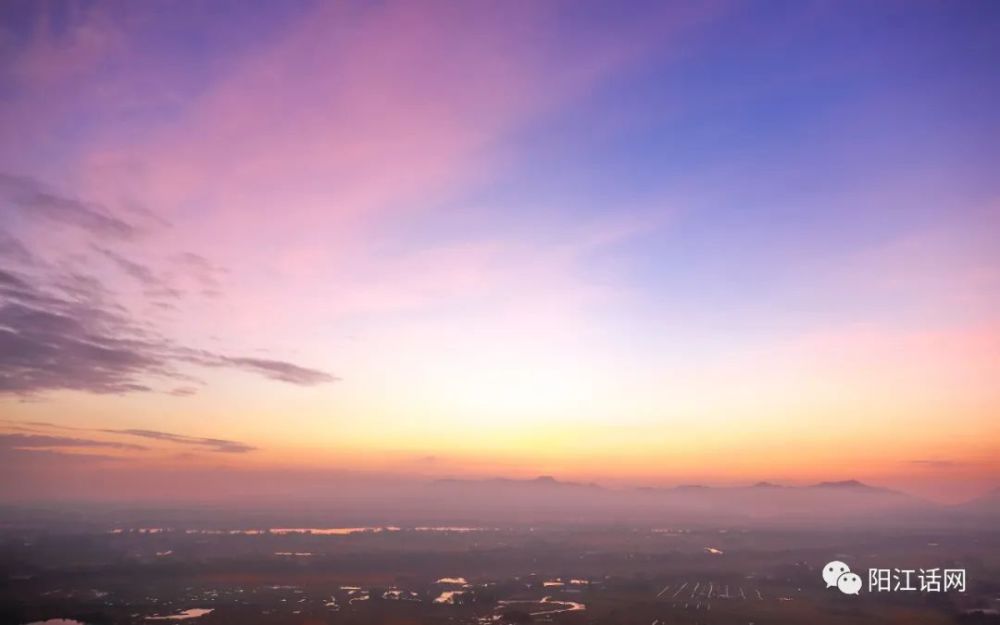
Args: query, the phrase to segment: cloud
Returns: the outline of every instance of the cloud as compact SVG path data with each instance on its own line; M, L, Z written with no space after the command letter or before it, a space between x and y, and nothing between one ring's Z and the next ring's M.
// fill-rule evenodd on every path
M4 258L24 264L31 264L33 261L33 257L23 243L3 229L0 229L0 257Z
M76 448L84 447L91 448L101 448L136 451L149 450L146 446L128 443L94 440L69 437L30 434L5 433L0 435L0 448L7 448L24 450L29 449Z
M0 269L0 289L25 290L30 288L27 282L15 275Z
M215 265L203 256L189 252L184 252L174 256L173 260L180 266L184 268L206 291L215 291L219 290L221 277L228 271L225 268Z
M234 368L259 374L271 379L304 386L309 386L338 381L340 378L326 372L299 366L285 361L247 357L237 357L220 354L205 350L197 350L180 348L176 353L176 358L205 367L215 367Z
M127 323L107 311L96 309L83 303L52 299L48 310L25 305L25 301L35 305L46 303L45 296L28 291L29 297L20 297L21 302L7 300L0 308L0 393L32 394L40 391L62 389L85 390L97 393L116 393L150 390L149 386L136 381L140 374L153 372L166 373L167 363L155 345L115 332L129 330Z
M116 253L104 248L96 248L98 252L110 260L127 274L145 285L151 286L160 284L159 280L150 268L142 264L130 260Z
M167 298L176 299L182 297L183 293L179 289L175 288L156 275L152 269L145 265L131 260L115 252L104 248L97 247L94 249L123 272L137 281L145 287L144 293L150 298Z
M152 390L147 378L191 379L179 371L179 366L186 363L214 367L225 367L247 371L292 384L313 385L336 380L331 374L278 360L266 360L226 355L182 346L162 336L107 299L107 294L93 278L62 274L58 280L50 280L47 291L35 286L35 281L13 272L0 271L0 393L26 395L64 389L113 394Z
M139 429L106 429L101 431L108 433L134 436L161 441L208 448L210 451L224 453L244 453L256 450L255 447L240 442L223 439L194 437L153 430Z
M245 371L290 384L317 385L338 379L328 373L277 359L263 359L206 350L177 341L160 331L159 318L148 311L179 311L184 293L173 285L179 274L204 292L218 293L225 270L197 253L160 251L169 264L158 268L136 257L127 240L138 232L132 225L112 215L103 205L60 195L36 179L0 173L0 202L19 211L10 224L41 236L22 238L20 232L0 230L0 256L10 261L0 271L0 394L33 395L56 390L73 390L112 395L155 390L155 377L174 381L170 394L180 396L193 394L197 380L188 370L188 365ZM54 239L50 229L52 221L73 226L67 232L68 239ZM140 290L132 289L115 274L122 274L139 284Z
M34 216L40 216L50 221L80 228L92 234L108 238L126 239L136 235L136 230L132 225L110 214L104 207L62 195L50 189L34 178L4 173L0 173L0 196L14 208L24 212L29 212Z
M0 445L0 462L6 469L10 469L13 475L27 467L34 466L52 474L51 480L56 481L64 479L66 475L74 475L78 470L93 469L96 464L127 461L126 457L103 454L72 451L50 448L29 448Z
M156 430L138 428L106 429L60 425L51 422L35 421L4 420L0 422L5 428L23 433L0 433L0 449L15 449L20 450L43 449L49 450L65 447L95 447L124 450L149 451L149 447L132 443L79 438L80 435L99 434L108 434L137 437L164 442L197 447L204 451L223 453L244 453L257 450L256 447L234 440L205 437L196 437ZM53 430L70 431L81 434L70 436L49 434Z
M950 460L932 459L918 459L909 461L910 464L926 468L937 469L945 469L958 468L964 466L965 463Z
M312 385L336 381L336 377L324 372L306 368L282 361L243 357L219 357L220 364L228 364L249 371L258 373L272 379L300 385Z

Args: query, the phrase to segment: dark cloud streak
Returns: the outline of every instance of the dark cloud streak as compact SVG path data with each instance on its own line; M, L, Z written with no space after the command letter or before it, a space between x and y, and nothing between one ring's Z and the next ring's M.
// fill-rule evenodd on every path
M0 196L13 207L22 211L46 218L50 221L81 228L95 235L102 237L125 239L133 237L136 233L136 229L128 223L110 214L104 207L60 194L33 178L5 173L0 173Z
M256 450L255 447L240 442L223 439L194 437L153 430L139 429L106 429L101 432L123 435L127 435L180 444L207 447L211 451L223 453L244 453Z
M9 433L0 435L0 448L29 449L40 448L44 449L57 448L102 448L135 451L142 451L150 449L145 446L136 444L58 436L34 434L26 434Z
M133 278L146 285L159 285L160 281L149 267L130 260L120 255L105 248L94 248L105 257L111 261L124 272Z
M260 374L272 379L299 385L309 386L336 381L336 377L324 372L298 366L287 362L245 357L221 357L220 365L231 365L252 372Z
M180 370L185 365L242 370L278 381L305 386L331 382L338 379L325 372L282 361L219 353L180 344L160 333L151 318L136 315L118 303L116 295L95 277L79 272L87 264L68 256L56 264L42 261L18 239L0 229L0 256L13 261L0 271L0 394L27 396L58 390L73 390L104 394L116 394L154 390L150 378L162 378L186 384L185 390L173 394L186 395L198 380ZM84 231L83 256L97 255L142 286L149 303L162 309L183 298L183 293L148 266L129 257L113 244L132 237L138 230L99 205L58 194L33 178L0 173L0 207L12 207L24 224L34 219L72 226ZM203 289L216 293L225 270L196 254L185 252L172 257L172 261Z
M33 256L20 240L8 233L6 230L0 229L0 257L18 262L22 264L32 264L34 260Z
M917 459L909 461L910 464L925 468L938 469L949 469L961 467L964 463L949 460L935 459Z
M120 270L144 286L146 296L153 298L164 298L177 299L182 297L183 293L169 284L146 265L133 261L105 248L95 247L95 250L108 260Z
M82 299L82 294L65 288L55 293L36 288L26 277L0 270L0 393L26 395L64 389L113 394L153 390L144 380L150 376L191 380L177 370L178 365L185 363L211 367L227 367L255 373L274 380L301 385L313 385L336 380L331 374L281 361L229 356L180 346L138 323L124 310L107 303L90 286L91 300ZM81 291L87 291L87 285L80 285Z

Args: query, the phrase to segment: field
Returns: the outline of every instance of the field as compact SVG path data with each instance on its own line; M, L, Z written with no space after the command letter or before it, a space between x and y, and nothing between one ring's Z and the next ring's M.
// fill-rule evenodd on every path
M538 622L638 625L751 623L928 623L991 622L996 616L966 614L971 608L993 609L1000 581L998 533L907 533L778 531L757 528L517 527L282 529L272 528L90 527L83 529L5 529L2 540L3 585L0 589L0 623L24 623L62 617L93 625L183 620L202 625L222 623L467 624ZM960 564L967 568L968 586L965 592L869 592L867 586L858 597L825 588L819 570L834 557L850 563L855 571L869 567L950 566Z

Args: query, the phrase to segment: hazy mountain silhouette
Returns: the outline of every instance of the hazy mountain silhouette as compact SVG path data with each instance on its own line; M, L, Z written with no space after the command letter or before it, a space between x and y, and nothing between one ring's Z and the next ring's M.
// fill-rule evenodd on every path
M909 520L919 524L934 518L942 506L897 491L852 480L822 482L805 486L786 486L763 481L752 485L723 487L699 485L615 489L575 482L562 482L548 475L534 479L518 480L501 478L477 480L450 479L434 481L425 491L444 508L459 506L468 514L482 514L490 518L503 519L515 514L519 519L550 520L571 519L605 521L744 523L762 522L795 524L838 523L865 521L900 523Z
M1000 521L1000 486L982 496L956 506L953 508L964 514L979 517L989 517L994 518Z

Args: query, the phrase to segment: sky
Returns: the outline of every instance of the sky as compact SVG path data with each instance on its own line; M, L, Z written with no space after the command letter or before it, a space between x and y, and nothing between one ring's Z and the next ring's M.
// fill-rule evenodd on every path
M13 2L0 7L0 457L0 499L157 496L137 475L195 496L206 474L292 480L301 475L423 478L551 475L612 486L863 480L946 502L972 498L1000 484L1000 61L1000 6L992 2L370 2Z

